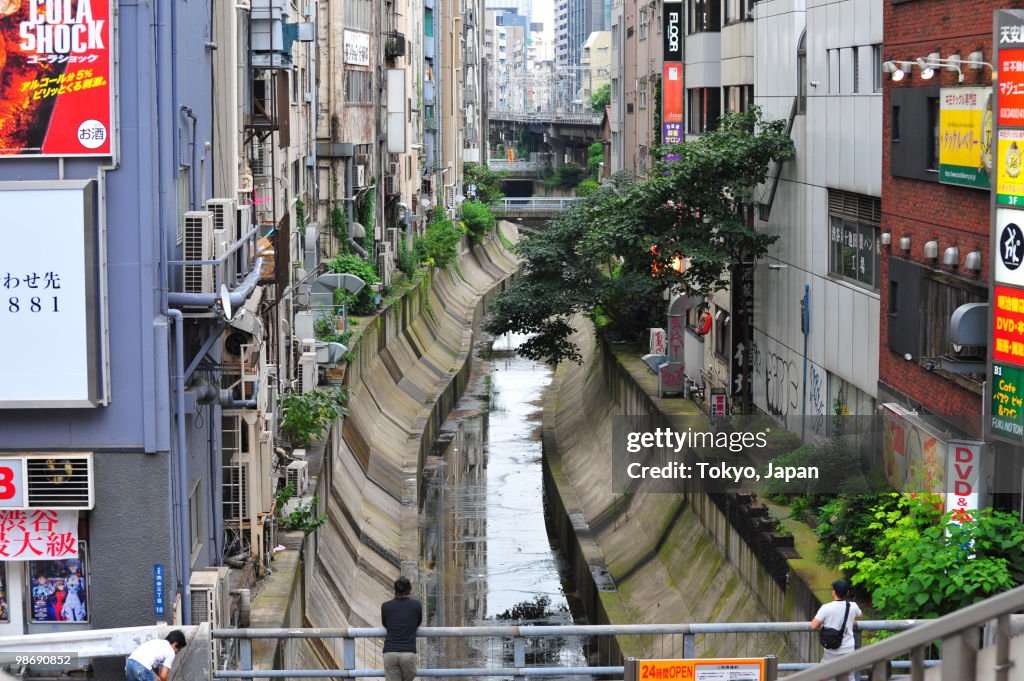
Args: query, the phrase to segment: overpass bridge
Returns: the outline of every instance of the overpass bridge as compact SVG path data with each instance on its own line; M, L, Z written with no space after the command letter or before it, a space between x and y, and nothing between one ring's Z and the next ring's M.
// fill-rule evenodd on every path
M553 153L556 165L560 165L560 160L568 150L580 165L586 164L586 147L597 141L603 141L604 123L604 114L545 112L515 112L503 110L491 110L488 116L489 135L498 136L504 133L506 139L510 139L523 130L543 138ZM492 139L492 149L498 140Z
M571 196L569 197L505 197L492 208L495 217L513 222L522 222L523 220L542 221L546 222L571 206L579 197Z
M528 677L624 678L635 681L635 654L645 659L705 659L719 657L724 649L730 658L765 658L765 674L758 675L756 681L775 681L778 674L792 672L791 681L815 681L841 678L867 670L871 681L887 681L895 671L909 674L911 681L1008 681L1024 678L1024 637L1018 612L1024 609L1024 585L934 620L861 621L855 624L858 639L866 631L899 633L820 665L821 649L807 622L767 622L611 625L484 625L464 627L422 627L418 630L420 667L417 675L430 678L493 677L523 681ZM240 628L214 629L208 622L185 628L189 644L175 662L170 679L340 678L383 677L381 645L384 628ZM72 654L76 657L125 657L140 641L164 635L171 627L141 627L130 629L94 630L0 637L0 659L10 666L15 656ZM338 669L255 668L253 646L278 650L275 660L311 659L297 654L297 647L306 644L330 655ZM785 635L789 659L781 660L765 654L767 637ZM754 679L750 676L718 675L715 679ZM634 657L623 657L622 649L629 649ZM470 660L464 653L472 649L477 652ZM935 650L940 657L928 659Z

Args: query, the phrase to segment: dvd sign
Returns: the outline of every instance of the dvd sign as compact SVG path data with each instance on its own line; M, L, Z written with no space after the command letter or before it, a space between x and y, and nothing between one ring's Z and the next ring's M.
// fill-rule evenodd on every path
M663 28L663 36L664 62L679 62L683 61L682 42L682 4L666 2L663 14L664 19Z

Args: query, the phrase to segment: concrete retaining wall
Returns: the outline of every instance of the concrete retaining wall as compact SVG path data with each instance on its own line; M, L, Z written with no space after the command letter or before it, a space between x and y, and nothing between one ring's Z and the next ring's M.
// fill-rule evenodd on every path
M653 427L670 427L673 416L698 415L697 408L684 399L659 400L653 377L625 366L627 360L597 342L589 326L575 338L585 357L582 365L569 364L559 367L545 405L544 448L548 496L558 541L572 563L572 574L593 623L733 622L750 621L810 621L820 602L792 571L786 588L780 587L715 503L704 493L623 495L612 493L611 474L612 418L617 415L650 415ZM810 634L752 635L697 638L697 653L702 656L777 655L789 661L819 659L820 650ZM631 655L651 654L634 642L619 640L624 652Z
M516 261L497 238L470 249L464 242L457 266L448 272L433 272L420 281L416 288L368 322L353 350L358 355L344 379L350 390L350 413L341 426L342 438L332 432L316 485L329 521L307 540L305 552L305 627L379 626L380 603L391 597L391 584L400 573L408 575L416 585L419 543L418 494L421 464L440 427L466 387L469 374L473 328L493 296L517 267ZM302 667L325 667L339 663L338 653L321 644L299 647L294 662ZM357 667L380 657L376 641L357 646Z

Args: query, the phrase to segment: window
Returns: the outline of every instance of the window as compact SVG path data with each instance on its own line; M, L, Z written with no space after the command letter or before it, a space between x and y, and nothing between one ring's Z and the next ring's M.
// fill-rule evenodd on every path
M428 37L434 37L434 22L433 9L429 8L424 8L424 35ZM487 30L486 34L492 34L492 30Z
M725 0L725 24L727 25L746 20L752 20L753 16L753 0Z
M638 103L638 107L642 109L647 108L647 79L640 79L637 87Z
M188 507L190 522L191 548L192 558L193 563L197 558L202 548L203 538L203 511L201 501L201 488L198 482L189 497Z
M799 40L797 53L797 114L806 114L807 86L807 80L808 76L807 72L806 29Z
M871 64L872 72L872 91L877 93L882 91L882 47L880 44L872 45L872 60Z
M939 127L940 115L940 99L937 97L929 97L927 102L928 122L927 166L929 170L939 170L940 140L941 140Z
M689 33L712 32L716 32L720 30L720 0L688 0L689 28Z
M372 83L372 72L351 69L346 71L346 102L352 104L371 104L373 100Z
M648 23L649 17L647 9L641 9L639 16L639 39L646 39L648 31Z
M688 90L689 111L688 122L688 132L692 134L700 134L716 128L721 108L721 92L719 88L697 88Z
M371 32L373 27L372 22L372 0L347 0L344 2L345 12L345 29Z
M837 93L841 92L840 73L840 53L839 49L831 49L827 51L828 75L829 79L828 84L828 93Z
M901 106L892 106L891 131L891 138L893 142L900 142L901 126Z
M736 112L743 112L748 110L753 104L753 85L739 85L735 86L726 86L725 91L725 107L727 111Z
M922 315L920 326L922 361L949 354L950 348L948 335L950 318L957 307L965 304L983 302L988 300L987 292L985 288L938 271L925 268L921 282L920 300ZM968 374L958 377L979 384L984 376L977 374Z
M852 49L852 65L853 69L852 82L852 92L856 94L860 92L859 82L860 80L860 60L861 50L858 46Z
M880 254L879 231L881 215L880 199L838 190L829 190L829 239L830 247L829 270L832 275L855 282L876 291L879 286L879 266Z
M725 359L729 357L730 353L729 341L731 322L730 314L725 310L716 306L715 319L713 324L714 342L714 352L720 358Z

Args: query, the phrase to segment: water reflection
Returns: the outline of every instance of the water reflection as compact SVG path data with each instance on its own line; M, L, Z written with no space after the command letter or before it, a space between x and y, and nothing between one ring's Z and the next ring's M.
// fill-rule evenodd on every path
M463 626L477 624L569 624L573 621L562 585L559 556L550 544L545 523L540 433L543 391L552 378L548 366L516 356L513 349L525 338L505 335L495 341L489 354L484 347L478 348L476 371L466 394L444 426L424 468L421 519L421 593L426 595L429 626ZM514 653L512 640L468 639L436 639L423 662L432 667L513 666ZM580 642L555 636L527 641L525 664L546 666L586 664Z

